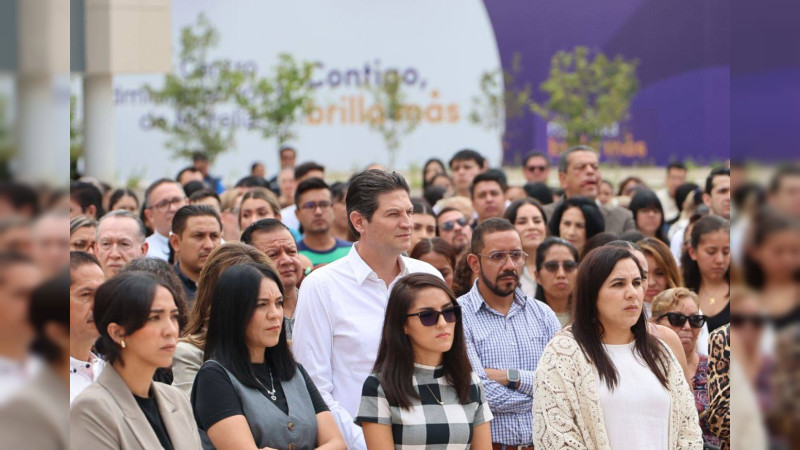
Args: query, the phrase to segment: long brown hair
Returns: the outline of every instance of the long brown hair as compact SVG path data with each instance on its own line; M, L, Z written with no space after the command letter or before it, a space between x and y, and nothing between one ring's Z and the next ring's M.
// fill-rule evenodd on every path
M457 305L456 297L447 285L439 278L433 275L422 273L415 273L404 277L397 281L389 297L379 350L373 370L378 376L389 403L405 409L411 408L411 399L418 399L419 395L413 388L412 378L414 369L414 356L413 349L404 328L410 308L422 289L431 287L440 289L446 293L451 300L452 304ZM461 315L458 312L458 319L455 324L453 344L450 349L442 355L443 372L449 383L455 388L461 404L468 404L472 369L467 354Z
M666 244L657 238L647 237L637 242L644 254L652 257L663 269L666 275L667 283L667 288L683 287L683 278L670 249ZM648 267L648 270L652 275L653 269Z
M617 369L604 348L602 340L604 329L599 317L597 305L601 288L619 261L630 258L642 272L639 263L629 250L616 247L603 246L592 251L584 258L579 267L573 312L573 322L571 331L584 354L596 368L601 380L604 380L609 389L613 390L619 381ZM634 336L634 350L655 375L663 386L668 389L669 362L666 350L657 338L648 332L645 309L643 307L639 317L631 330Z
M252 246L238 242L227 242L211 252L200 274L195 302L190 313L188 324L185 328L181 340L196 346L202 350L205 348L206 331L212 304L214 288L221 273L230 266L253 262L263 264L276 272L274 264L264 253Z

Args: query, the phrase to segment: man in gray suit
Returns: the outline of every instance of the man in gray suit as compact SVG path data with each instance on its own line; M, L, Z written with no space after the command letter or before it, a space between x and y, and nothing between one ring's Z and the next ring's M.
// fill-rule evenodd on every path
M561 155L558 167L560 185L564 192L565 197L580 196L595 200L597 196L601 179L598 154L593 148L583 145L579 145L570 148ZM606 206L598 205L605 219L605 231L620 235L625 232L636 228L631 210L616 206ZM552 203L544 207L545 212L549 219L559 203Z

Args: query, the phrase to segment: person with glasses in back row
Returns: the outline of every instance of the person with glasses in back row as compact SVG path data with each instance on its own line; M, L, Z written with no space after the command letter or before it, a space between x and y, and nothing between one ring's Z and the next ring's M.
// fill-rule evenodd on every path
M519 234L507 219L491 218L479 224L473 232L468 263L477 278L470 291L458 299L462 311L468 355L473 369L484 384L489 405L494 417L491 423L492 447L496 449L515 448L532 449L533 406L533 377L540 357L550 339L561 329L561 324L553 311L546 305L524 294L518 285L522 268L528 255L524 252Z
M412 274L398 281L389 298L378 356L371 375L364 382L360 404L355 422L363 427L367 448L424 448L429 449L470 448L487 450L492 447L489 422L492 418L482 383L472 370L467 354L459 306L453 293L438 277L426 274Z
M172 220L178 209L187 204L187 198L181 185L173 179L163 178L155 181L146 189L144 197L145 202L143 212L145 218L153 227L153 234L145 239L148 245L147 256L157 258L168 261L170 253L169 237L172 225Z
M296 216L303 232L303 238L297 244L299 252L309 258L315 268L321 265L332 262L347 255L353 243L337 239L333 234L334 210L331 190L326 182L319 178L309 178L298 185L295 192Z
M689 371L686 375L690 382L700 420L704 443L710 448L719 448L720 440L710 431L706 411L709 407L708 382L708 356L697 352L697 341L701 330L705 324L707 318L699 313L699 303L696 294L686 288L678 287L664 290L653 298L651 322L667 326L678 334L687 360Z

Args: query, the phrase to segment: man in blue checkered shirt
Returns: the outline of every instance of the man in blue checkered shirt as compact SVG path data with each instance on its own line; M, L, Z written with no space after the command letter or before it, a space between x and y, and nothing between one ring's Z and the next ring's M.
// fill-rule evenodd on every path
M523 251L520 237L511 223L504 219L494 218L482 222L473 232L468 262L477 279L471 290L457 300L461 303L468 353L473 370L482 379L494 420L490 423L494 449L532 447L532 404L534 371L546 345L561 326L554 312L545 304L525 295L519 287L519 278L527 256Z

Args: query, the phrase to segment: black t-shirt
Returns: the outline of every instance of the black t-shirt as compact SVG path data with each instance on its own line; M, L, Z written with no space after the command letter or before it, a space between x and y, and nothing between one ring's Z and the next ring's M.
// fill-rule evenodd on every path
M728 303L723 310L720 311L717 315L709 317L707 320L707 325L709 332L713 331L721 326L728 324L730 321L730 303Z
M226 371L219 364L209 364L201 368L196 377L191 395L191 401L194 411L195 419L200 429L207 430L216 423L231 416L244 415L241 402ZM318 390L302 366L298 365L298 369L303 377L314 407L315 414L330 411L328 407ZM263 396L267 401L271 401L287 415L289 411L288 404L283 390L279 381L275 378L275 401L266 395ZM259 381L267 388L272 389L267 364L251 364Z
M138 405L144 414L159 440L162 447L166 450L173 450L172 444L159 412L157 403L151 389L148 399L133 395Z

